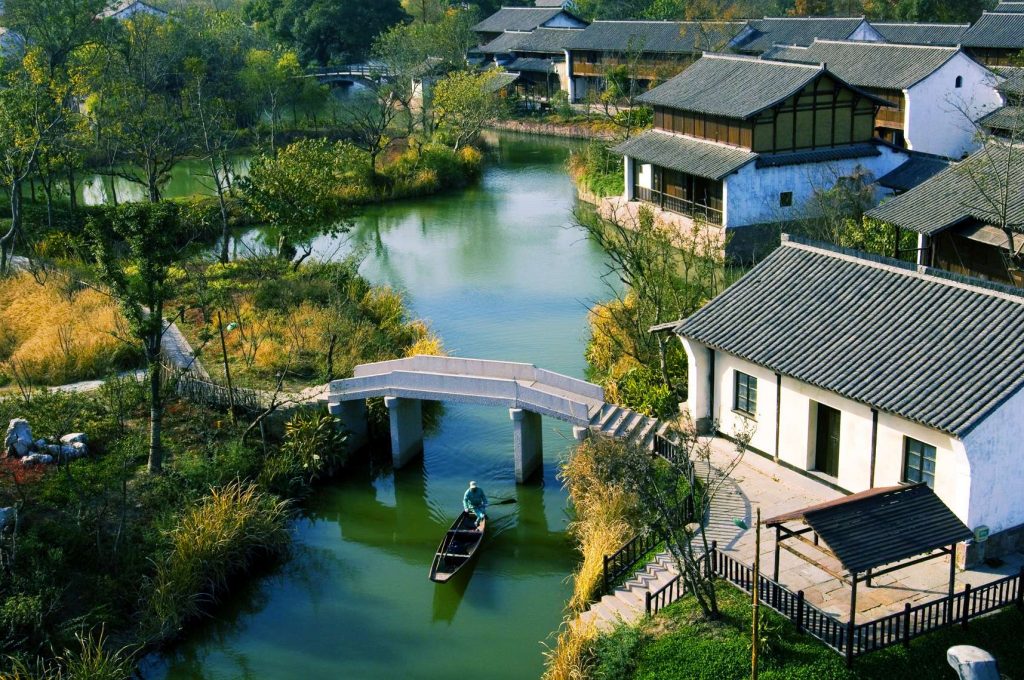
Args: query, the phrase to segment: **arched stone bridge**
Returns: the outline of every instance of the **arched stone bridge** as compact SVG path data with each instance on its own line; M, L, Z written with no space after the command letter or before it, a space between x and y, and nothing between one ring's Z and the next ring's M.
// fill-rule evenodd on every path
M666 427L655 419L605 402L603 389L597 385L522 363L434 356L416 356L410 358L360 365L354 370L354 377L330 383L328 400L331 413L339 416L351 434L355 447L364 444L367 437L365 399L384 396L390 415L391 445L394 464L397 469L422 452L422 400L490 405L508 408L513 425L516 480L521 483L527 480L542 462L542 443L541 414L573 424L575 438L580 441L593 432L635 441L645 446L653 446L654 435L663 433Z

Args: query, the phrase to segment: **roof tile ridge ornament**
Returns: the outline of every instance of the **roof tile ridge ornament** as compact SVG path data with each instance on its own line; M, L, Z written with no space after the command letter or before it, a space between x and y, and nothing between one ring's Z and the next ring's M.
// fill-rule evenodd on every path
M1024 290L1005 285L964 276L943 270L907 262L887 257L785 233L781 237L781 246L820 254L837 259L885 271L925 280L963 290L989 296L1024 305Z
M817 43L837 44L896 49L909 48L933 50L946 51L954 51L960 48L958 44L955 48L954 46L895 43L843 39L829 39L816 37L808 48Z

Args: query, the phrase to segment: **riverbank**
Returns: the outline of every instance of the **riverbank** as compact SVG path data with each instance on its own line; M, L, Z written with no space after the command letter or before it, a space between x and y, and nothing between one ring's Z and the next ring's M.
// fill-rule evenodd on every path
M525 119L494 120L488 125L488 129L525 134L566 138L570 139L611 141L615 140L615 133L609 126L598 121L563 122Z

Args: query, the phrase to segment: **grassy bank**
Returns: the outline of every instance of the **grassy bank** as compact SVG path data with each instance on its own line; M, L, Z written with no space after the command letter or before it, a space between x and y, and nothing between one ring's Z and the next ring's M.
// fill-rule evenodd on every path
M610 634L594 637L588 649L580 653L593 659L589 678L625 680L736 680L750 676L750 607L749 596L723 582L719 588L722 619L715 622L704 621L693 598L685 598L657 615L635 626L621 626ZM766 637L761 650L760 677L766 680L845 680L918 677L927 678L956 677L945 660L948 647L959 644L976 645L993 653L997 657L1003 677L1018 678L1024 665L1024 649L1016 632L1024 622L1024 614L1012 607L977 621L966 631L956 627L916 639L909 648L895 647L860 658L849 670L843 658L808 636L799 634L789 621L768 610L762 630Z

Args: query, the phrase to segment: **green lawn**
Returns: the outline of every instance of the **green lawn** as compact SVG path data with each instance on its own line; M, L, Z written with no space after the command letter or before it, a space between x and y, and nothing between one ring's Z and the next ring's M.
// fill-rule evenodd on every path
M596 649L599 660L594 678L634 678L638 680L692 680L705 678L716 680L750 677L750 613L749 596L724 583L719 589L723 619L715 623L701 622L699 609L692 598L686 598L637 628L623 627L598 641ZM767 680L832 680L862 678L957 678L945 659L946 648L958 644L972 644L992 652L999 661L1001 674L1009 678L1024 678L1024 615L1013 606L974 622L968 631L956 627L919 638L907 649L900 646L865 656L855 661L853 669L847 669L843 658L809 636L798 634L789 621L768 610L766 617L771 649L762 655L760 678Z

